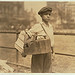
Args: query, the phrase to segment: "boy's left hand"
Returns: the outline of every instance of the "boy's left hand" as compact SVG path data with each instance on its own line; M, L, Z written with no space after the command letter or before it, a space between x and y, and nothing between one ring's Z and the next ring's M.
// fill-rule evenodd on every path
M51 47L52 53L51 51L52 55L52 60L56 59L55 58L55 53L53 49L53 47Z

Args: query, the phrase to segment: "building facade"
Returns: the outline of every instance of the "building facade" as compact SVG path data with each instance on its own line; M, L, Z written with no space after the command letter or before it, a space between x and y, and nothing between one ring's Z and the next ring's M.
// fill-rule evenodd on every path
M13 16L21 16L23 14L24 8L24 2L0 2L0 17L2 15L6 16L4 15L7 15L10 16L8 15Z
M75 28L74 23L75 25L75 2L67 2L69 1L65 2L67 1L63 2L58 2L60 1L56 2L47 2L47 5L51 7L52 7L55 14L53 14L56 20L56 24L57 24L55 28Z
M24 18L24 2L0 2L0 29L10 29L12 25L16 26L17 23L18 25L19 20L18 22L18 18Z

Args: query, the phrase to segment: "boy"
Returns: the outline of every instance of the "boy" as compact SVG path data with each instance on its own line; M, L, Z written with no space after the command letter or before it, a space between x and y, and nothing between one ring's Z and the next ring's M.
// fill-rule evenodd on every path
M48 37L49 36L51 43L51 47L52 53L54 53L53 49L54 41L53 30L52 25L48 22L50 22L50 17L52 10L52 8L48 7L43 7L38 13L41 17L42 18L42 22L39 23L33 26L29 31L34 35L36 33L38 34L36 35L46 35L47 32ZM49 53L39 54L32 55L31 68L31 72L34 73L51 73L52 71L52 64L51 60L52 62L51 57L51 50ZM37 39L42 38L42 36L38 36L37 38ZM43 28L41 26L42 24ZM44 27L45 31L43 29ZM45 32L46 30L46 33Z

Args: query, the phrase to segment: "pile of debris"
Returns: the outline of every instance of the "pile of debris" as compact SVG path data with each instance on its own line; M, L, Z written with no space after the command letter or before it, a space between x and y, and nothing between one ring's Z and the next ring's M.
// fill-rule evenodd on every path
M13 73L14 71L15 70L8 65L7 64L7 60L0 60L0 73Z

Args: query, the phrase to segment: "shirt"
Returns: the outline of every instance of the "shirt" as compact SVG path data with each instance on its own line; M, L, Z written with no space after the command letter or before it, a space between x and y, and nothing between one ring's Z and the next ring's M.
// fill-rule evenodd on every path
M49 26L47 26L44 22L40 22L40 23L34 25L29 31L29 33L30 31L32 35L35 35L35 32L38 36L37 39L42 38L44 37L42 36L46 36L46 34L47 32L47 34L49 37L51 41L51 47L55 46L54 45L54 41L53 28L51 24L49 22ZM42 27L41 25L43 25L43 29ZM45 31L43 30L44 27ZM46 33L45 32L46 30Z

